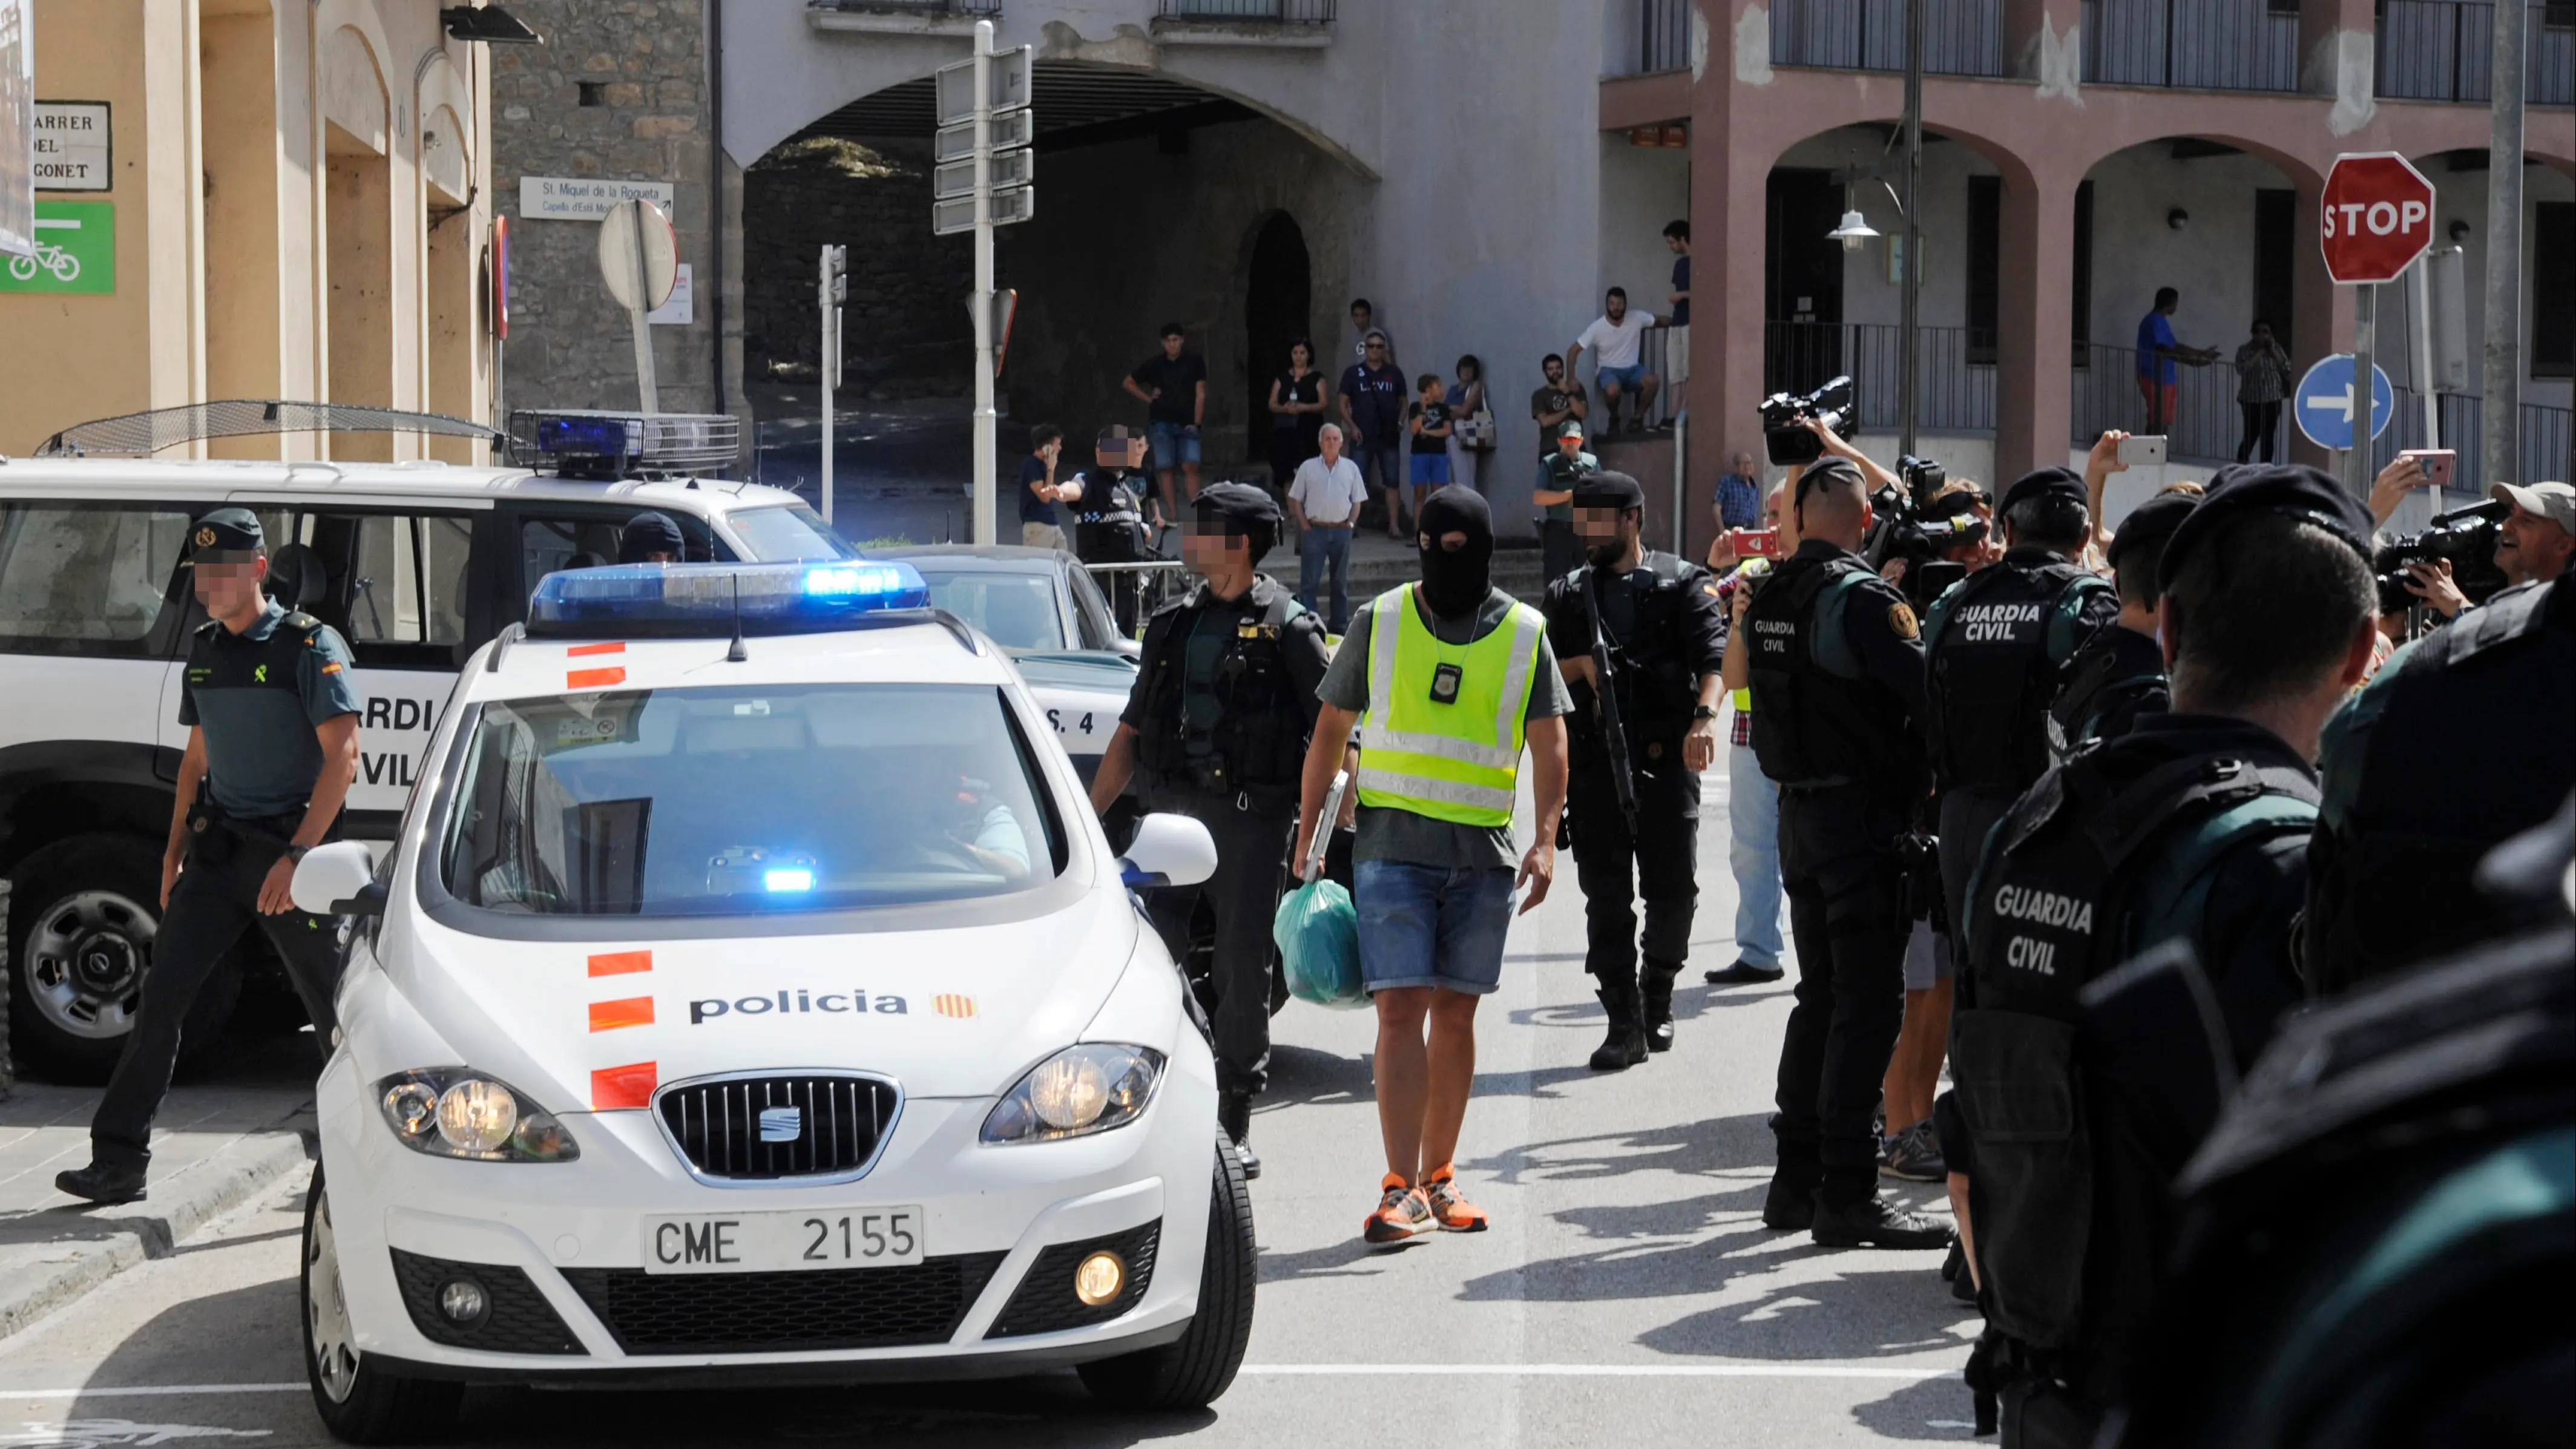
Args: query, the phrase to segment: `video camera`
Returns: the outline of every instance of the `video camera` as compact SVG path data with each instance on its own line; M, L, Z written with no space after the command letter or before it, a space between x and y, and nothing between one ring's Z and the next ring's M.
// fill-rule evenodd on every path
M1974 496L1964 491L1935 499L1948 480L1942 464L1908 455L1897 461L1901 484L1884 485L1871 499L1874 521L1861 553L1874 570L1897 558L1908 564L1901 585L1917 605L1927 604L1966 573L1965 565L1943 557L1953 550L1983 542L1989 524L1974 513Z
M1767 460L1775 466L1796 466L1814 462L1824 454L1822 441L1804 426L1804 420L1812 417L1847 442L1859 429L1852 380L1847 376L1837 376L1807 394L1776 393L1758 404L1764 428Z
M2406 567L2412 563L2448 560L2452 565L2452 582L2474 603L2483 603L2508 583L2495 559L2502 521L2510 514L2509 504L2492 500L2434 517L2426 530L2392 540L2377 549L2373 563L2381 613L2399 614L2422 601L2406 588Z

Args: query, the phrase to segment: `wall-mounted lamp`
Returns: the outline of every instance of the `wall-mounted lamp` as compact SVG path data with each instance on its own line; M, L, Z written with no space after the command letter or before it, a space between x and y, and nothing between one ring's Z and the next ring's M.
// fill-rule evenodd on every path
M2186 210L2180 207L2174 207L2169 210L2166 217L2166 223L2171 230L2180 231L2187 229L2189 222L2189 216Z
M453 39L491 44L544 44L542 37L517 18L497 5L452 5L440 9L439 17L446 34Z
M2473 228L2467 220L2454 218L2449 224L2447 233L2453 243L2463 243L2471 235Z

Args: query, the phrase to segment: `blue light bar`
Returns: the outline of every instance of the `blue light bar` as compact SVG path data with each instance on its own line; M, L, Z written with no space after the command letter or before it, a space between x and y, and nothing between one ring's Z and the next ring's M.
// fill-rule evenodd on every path
M618 565L550 573L540 582L531 599L527 629L530 638L730 637L737 630L750 636L819 633L863 627L882 616L929 608L928 585L911 565L898 562L835 561L725 564Z
M767 870L764 876L765 887L770 893L805 892L812 890L814 874L812 870L804 868L783 868Z

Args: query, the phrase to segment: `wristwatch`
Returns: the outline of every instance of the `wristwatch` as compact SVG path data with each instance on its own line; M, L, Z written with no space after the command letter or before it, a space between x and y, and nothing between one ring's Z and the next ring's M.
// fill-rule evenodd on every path
M282 858L290 862L300 864L301 860L307 855L312 847L290 843L283 852Z
M1718 710L1711 705L1702 704L1695 706L1691 717L1695 721L1715 720L1718 716Z

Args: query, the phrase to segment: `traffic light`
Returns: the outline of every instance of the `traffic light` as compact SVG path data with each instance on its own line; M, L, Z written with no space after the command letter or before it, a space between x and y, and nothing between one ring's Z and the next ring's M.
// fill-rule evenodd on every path
M835 244L822 247L822 265L830 303L836 305L845 303L847 294L847 246Z

